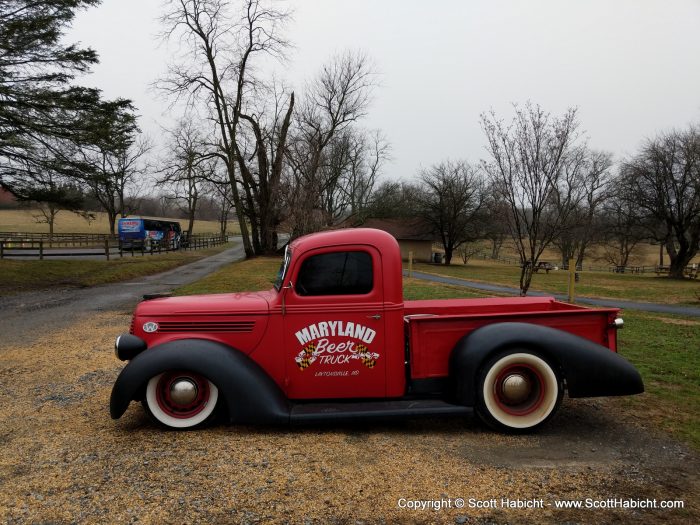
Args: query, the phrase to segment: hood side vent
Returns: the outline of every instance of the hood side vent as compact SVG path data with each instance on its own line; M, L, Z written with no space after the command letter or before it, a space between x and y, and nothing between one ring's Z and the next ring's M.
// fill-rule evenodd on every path
M188 332L245 333L249 333L253 331L255 325L255 321L209 321L187 322L167 321L158 323L158 333Z

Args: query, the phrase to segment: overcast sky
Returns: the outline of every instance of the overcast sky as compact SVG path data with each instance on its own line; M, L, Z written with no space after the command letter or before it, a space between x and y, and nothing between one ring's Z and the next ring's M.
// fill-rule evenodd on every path
M492 107L500 117L511 120L513 102L534 101L553 113L560 113L570 106L578 106L581 125L593 147L613 151L617 160L634 152L643 138L665 129L700 122L700 0L577 0L438 0L428 1L370 0L294 0L289 2L295 13L286 33L295 46L288 64L276 72L300 92L304 79L310 77L332 54L348 48L364 50L372 58L381 77L365 127L382 129L391 143L393 160L384 172L388 178L413 177L419 169L448 158L477 161L486 155L478 115ZM169 51L157 40L161 0L103 0L102 5L79 15L68 38L98 50L101 62L81 83L102 88L106 97L131 97L140 111L142 129L157 137L160 125L169 122L168 104L148 86L165 71Z

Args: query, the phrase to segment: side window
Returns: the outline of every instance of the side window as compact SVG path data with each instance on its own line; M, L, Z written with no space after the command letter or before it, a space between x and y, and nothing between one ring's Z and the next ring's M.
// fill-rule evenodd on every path
M311 256L304 261L298 276L295 289L298 294L304 296L329 295L354 295L370 293L373 287L373 278L372 257L368 252L353 251L355 252L337 252Z

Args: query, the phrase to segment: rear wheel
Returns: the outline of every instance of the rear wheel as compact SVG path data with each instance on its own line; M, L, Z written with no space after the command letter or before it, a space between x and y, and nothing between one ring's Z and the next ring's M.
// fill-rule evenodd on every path
M190 371L169 371L160 374L150 379L146 389L146 397L143 403L145 409L156 421L169 427L179 429L192 428L202 424L211 418L215 412L218 399L218 388L204 376Z
M477 384L477 414L489 425L496 429L511 432L524 432L533 430L541 426L555 414L561 403L563 395L563 383L555 369L542 357L526 351L510 351L496 356L485 364L480 373Z

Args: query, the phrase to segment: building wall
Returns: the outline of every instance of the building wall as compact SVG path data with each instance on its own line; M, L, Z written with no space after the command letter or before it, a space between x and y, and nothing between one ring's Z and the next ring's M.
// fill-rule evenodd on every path
M401 256L403 260L408 260L408 255L409 251L413 251L413 260L419 262L431 262L432 248L432 241L416 241L398 240L401 252Z
M0 205L8 205L15 204L16 201L13 195L10 193L1 188L0 189Z

